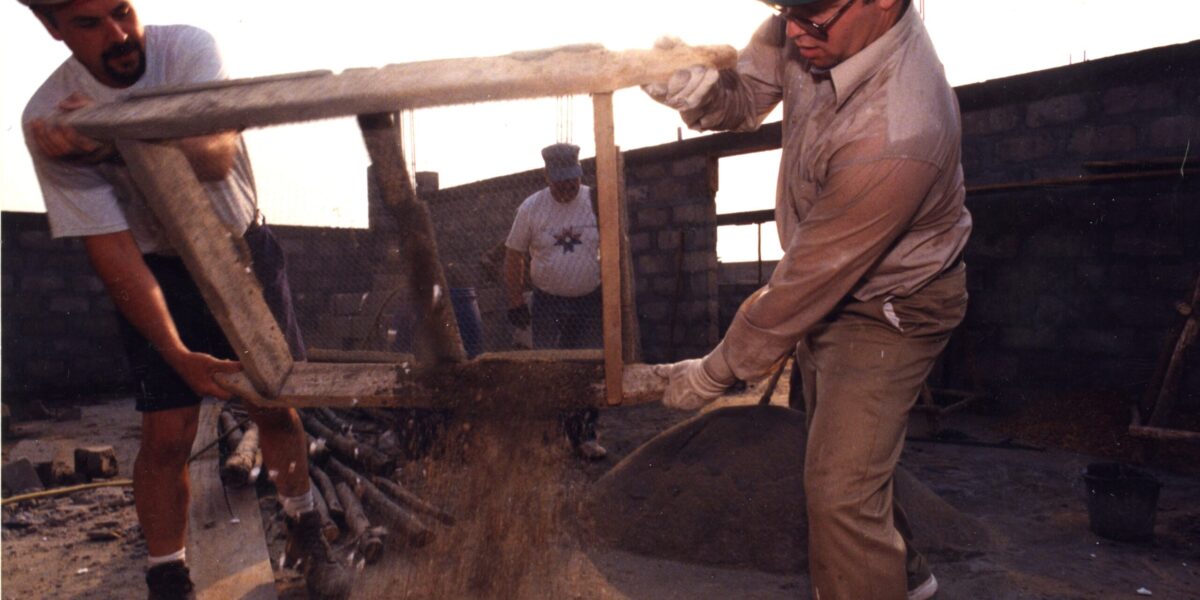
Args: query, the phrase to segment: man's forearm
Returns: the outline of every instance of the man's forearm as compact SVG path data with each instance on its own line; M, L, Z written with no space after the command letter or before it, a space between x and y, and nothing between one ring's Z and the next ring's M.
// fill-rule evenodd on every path
M523 254L510 249L506 249L504 265L504 276L509 308L516 307L525 303L524 297L525 285L525 267Z
M158 351L166 356L187 352L176 328L156 279L145 265L140 253L128 232L86 237L84 243L91 263L104 284L118 310Z
M232 395L217 383L214 373L232 373L242 369L238 362L219 359L206 353L193 351L183 343L157 280L146 265L130 233L124 230L118 233L84 237L84 242L89 258L121 314L148 340L170 366L198 396L211 396L228 400Z
M188 159L200 181L217 181L225 178L232 168L238 145L238 133L231 131L176 140L172 143L182 151Z

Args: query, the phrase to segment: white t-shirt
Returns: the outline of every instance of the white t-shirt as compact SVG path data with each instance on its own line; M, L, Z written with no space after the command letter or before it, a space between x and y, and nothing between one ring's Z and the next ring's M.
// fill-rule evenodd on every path
M174 250L134 184L127 168L115 163L86 166L71 165L45 158L34 146L28 127L30 121L56 114L59 102L74 92L80 92L101 103L118 100L133 91L157 86L187 84L228 78L219 51L212 36L202 29L184 25L145 27L146 72L133 86L121 89L111 88L96 80L80 62L70 57L47 79L30 100L23 114L26 140L43 193L52 235L56 237L90 236L130 230L143 253L175 254ZM256 194L252 171L244 142L240 137L232 171L223 181L203 182L219 218L239 236L253 220L256 208Z
M581 185L577 196L568 203L560 203L554 199L549 188L545 188L526 198L518 209L505 246L515 251L530 254L532 283L538 289L550 294L567 297L579 297L594 291L600 284L599 247L599 235L596 216L592 206L589 187Z

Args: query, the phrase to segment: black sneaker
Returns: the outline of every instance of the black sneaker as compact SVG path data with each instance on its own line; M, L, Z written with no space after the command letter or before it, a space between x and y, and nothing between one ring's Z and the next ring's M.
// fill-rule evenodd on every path
M146 574L146 580L149 590L149 600L195 600L195 594L188 567L181 561L173 561L152 566Z
M351 578L347 569L335 559L332 550L322 532L322 522L319 514L314 510L301 513L295 521L287 519L289 538L287 545L288 562L297 564L297 569L304 575L310 599L315 600L343 600L349 597L351 589Z

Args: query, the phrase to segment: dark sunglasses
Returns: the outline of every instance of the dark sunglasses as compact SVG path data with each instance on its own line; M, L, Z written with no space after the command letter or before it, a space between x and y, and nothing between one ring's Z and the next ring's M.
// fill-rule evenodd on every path
M828 31L847 11L854 4L855 0L850 0L839 9L832 17L821 23L817 23L806 18L789 13L789 7L775 6L780 16L804 30L810 36L821 41L827 41L829 37Z

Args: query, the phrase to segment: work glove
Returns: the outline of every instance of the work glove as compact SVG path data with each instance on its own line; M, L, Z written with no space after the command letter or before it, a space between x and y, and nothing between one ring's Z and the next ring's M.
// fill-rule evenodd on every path
M654 373L669 380L661 402L667 407L679 410L696 410L710 403L721 395L736 379L719 353L713 353L702 359L690 359L670 364L654 366Z
M719 70L702 65L693 66L675 71L666 82L657 82L640 86L652 99L677 110L686 110L695 109L703 105L719 79ZM680 38L663 36L655 42L655 49L668 50L682 44Z
M530 327L531 323L531 315L530 310L527 304L522 304L518 306L508 309L507 314L507 319L512 326L519 329L526 329Z

